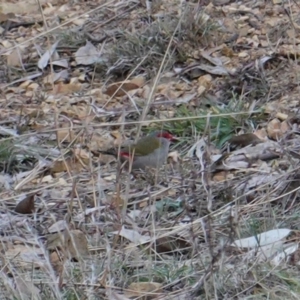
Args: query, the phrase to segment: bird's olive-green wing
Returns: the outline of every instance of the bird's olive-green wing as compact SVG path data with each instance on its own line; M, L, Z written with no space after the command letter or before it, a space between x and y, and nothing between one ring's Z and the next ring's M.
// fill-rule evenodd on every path
M142 138L135 144L133 144L127 147L123 150L126 151L126 149L129 153L134 153L134 155L139 156L144 156L150 154L155 150L160 147L160 141L158 138L151 136L147 136Z

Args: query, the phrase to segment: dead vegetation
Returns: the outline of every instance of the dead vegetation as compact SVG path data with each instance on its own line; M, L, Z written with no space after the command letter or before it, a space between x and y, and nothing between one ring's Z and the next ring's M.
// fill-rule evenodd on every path
M299 196L299 92L298 73L300 8L297 2L271 1L247 1L241 4L230 1L201 1L197 3L181 1L153 1L149 2L125 1L41 3L43 15L34 4L26 2L26 14L20 10L25 4L11 6L5 2L1 21L0 114L1 271L0 282L3 299L263 299L298 299L300 294L298 281L299 255ZM161 128L169 130L181 139L171 147L168 163L159 170L129 174L121 170L119 163L112 156L98 156L96 150L119 146L124 140Z

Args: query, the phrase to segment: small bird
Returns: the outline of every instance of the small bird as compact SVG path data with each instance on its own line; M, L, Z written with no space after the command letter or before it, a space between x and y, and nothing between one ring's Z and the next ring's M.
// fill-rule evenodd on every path
M121 162L127 162L130 164L132 160L132 170L151 168L160 168L166 161L168 156L170 143L173 141L177 140L172 134L167 131L155 131L150 134L142 138L136 142L120 148L119 155ZM111 149L113 150L102 151L98 151L101 153L111 155L118 157L118 151Z

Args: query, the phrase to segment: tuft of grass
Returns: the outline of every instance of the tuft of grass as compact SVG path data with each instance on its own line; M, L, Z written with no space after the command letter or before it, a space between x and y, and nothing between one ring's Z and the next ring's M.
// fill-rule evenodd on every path
M245 111L242 102L232 101L226 106L222 107L212 106L208 108L201 108L191 109L188 105L183 105L177 108L175 115L175 118L183 118L183 121L170 121L164 125L164 129L168 130L175 134L184 138L192 136L196 134L200 135L204 134L207 129L210 133L210 138L219 148L234 134L241 128L245 129L246 131L255 126L250 118L249 114L241 113ZM199 115L199 119L193 118ZM210 115L215 115L211 117Z
M195 11L188 7L180 16L167 15L162 18L158 18L142 30L139 30L133 33L125 31L119 33L118 39L114 46L106 53L108 61L109 74L119 75L123 75L139 66L137 73L143 72L151 76L155 75L160 66L168 47L169 42L173 37L171 49L168 59L164 67L166 71L171 68L175 62L184 61L191 55L196 47L206 47L213 36L213 32L220 30L218 24L213 21L202 11Z
M10 169L11 171L17 163L17 159L15 154L13 150L14 146L12 140L8 139L4 139L0 140L0 171L2 171L10 173Z

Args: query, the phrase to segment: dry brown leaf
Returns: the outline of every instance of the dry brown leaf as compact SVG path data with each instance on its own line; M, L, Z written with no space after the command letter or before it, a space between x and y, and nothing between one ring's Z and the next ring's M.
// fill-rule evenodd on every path
M58 173L72 170L72 171L77 173L84 169L87 163L85 163L83 162L85 161L75 157L69 157L63 160L58 160L54 162L52 167L50 169L51 173Z
M69 84L68 84L59 83L54 86L54 90L53 93L57 95L58 94L67 94L71 93L78 92L82 89L82 84L77 83Z
M230 58L234 57L235 54L233 50L231 50L233 49L226 46L224 46L223 48L222 46L221 54L225 56ZM230 1L232 0L228 0Z
M135 283L131 283L128 287L125 293L126 296L130 298L133 297L138 297L143 299L143 296L146 296L148 300L149 299L154 299L158 297L163 291L161 283L153 282L139 282Z
M62 255L56 251L52 251L49 256L50 262L54 271L58 277L63 272L64 268L64 259L63 255Z
M19 87L26 90L29 85L33 83L33 81L31 80L27 80L23 82L22 82Z
M68 235L67 230L65 230L63 231L51 234L47 236L47 249L49 250L53 250L58 249L62 251L64 250L65 245L66 245L69 234Z
M81 256L85 256L89 254L88 245L86 237L82 231L78 230L73 230L70 232L70 236L68 242L67 248L70 254L71 258L74 258L78 260Z
M56 130L57 141L61 143L64 142L69 142L69 143L74 141L76 136L72 129L70 128L60 128ZM68 126L67 124L66 126Z
M8 15L1 12L0 13L0 24L3 23L9 19L9 16Z
M110 204L114 206L112 207L123 207L125 202L124 198L122 197L118 194L113 196L112 196L110 200Z
M211 75L207 74L208 75L201 76L199 77L197 81L198 81L199 85L204 87L205 89L209 89L212 83L212 79L213 79Z
M33 194L26 197L26 198L19 202L15 208L15 212L22 214L29 214L34 213L35 209L34 200L35 194Z
M22 67L22 57L21 50L19 49L14 49L7 57L7 65L13 67Z
M39 8L36 4L36 1L32 0L28 0L24 1L18 1L17 5L14 3L7 1L2 1L1 4L1 9L2 13L7 13L24 14L26 13L27 14L40 11L39 10ZM39 5L43 5L48 2L45 0L41 0Z
M181 249L185 249L191 245L183 238L179 237L176 238L172 236L165 236L167 237L162 237L157 239L155 245L155 251L157 251L159 253L164 253L179 252L183 250Z
M40 87L39 84L34 82L35 83L31 83L31 84L27 86L27 91L37 91L39 88ZM31 93L30 95L32 95Z
M57 73L55 72L51 73L44 78L43 81L45 85L51 85L56 82L60 81L64 81L64 80L68 79L69 75L69 72L67 70L63 70Z
M137 89L141 86L138 85L140 84L139 80L136 79L134 82L134 80L130 81L125 81L113 83L108 86L105 92L105 94L110 95L108 96L113 96L113 95L117 97L126 95L128 91L132 90ZM138 83L138 84L136 83L137 81Z
M277 112L275 117L279 119L280 121L284 121L288 119L289 115L285 113L279 112Z
M291 131L291 128L288 121L286 120L282 122L280 126L280 129L283 134L287 133L290 129Z
M85 150L80 148L76 148L73 152L76 158L79 159L84 160L87 164L89 161L90 156L89 153Z
M243 134L231 137L228 141L231 147L245 147L249 145L255 145L263 142L258 136L253 133L245 133L247 134Z
M14 282L16 286L16 290L19 292L22 299L31 299L41 299L40 295L39 297L40 291L31 281L27 281L22 278L18 276L19 277L14 278Z
M115 139L109 132L103 131L94 131L94 132L90 140L89 148L90 150L95 152L100 149L101 150L106 150L114 147L115 145Z
M277 119L273 119L273 120L269 122L267 127L268 137L274 140L277 140L282 137L283 134L281 130L281 122Z
M220 182L231 179L234 177L234 174L230 174L229 172L225 171L220 171L218 172L214 174L213 173L212 180L216 182Z
M9 48L13 47L13 44L7 40L3 40L5 41L1 41L1 43L4 47L5 48Z
M143 77L136 77L132 79L129 81L133 84L134 84L140 88L140 87L144 86L145 82L145 78Z
M85 256L89 254L87 240L83 232L79 230L71 230L69 231L65 230L65 231L54 234L47 236L47 250L54 250L59 249L64 255L70 259L75 259L79 260L81 256Z
M99 157L98 158L100 163L105 164L109 164L113 162L116 162L117 161L115 157L111 155L108 155L100 153Z
M18 244L12 245L6 244L7 248L4 253L7 260L12 260L14 264L25 269L29 270L33 268L39 269L45 267L45 262L42 258L44 254L43 250L37 247L31 246L28 244L24 245L22 244Z
M259 129L254 132L255 135L262 140L266 140L267 138L267 132L265 128L261 128L263 129Z
M198 96L202 95L206 90L206 88L205 87L200 85L197 89Z
M50 172L53 173L59 173L67 171L69 169L70 169L71 164L70 163L70 158L68 158L64 160L60 160L54 161L53 165L50 169Z
M41 178L43 179L38 178L35 182L33 179L33 184L34 182L38 183L36 182L48 183L52 183L53 181L53 177L51 175L47 175L43 177Z

